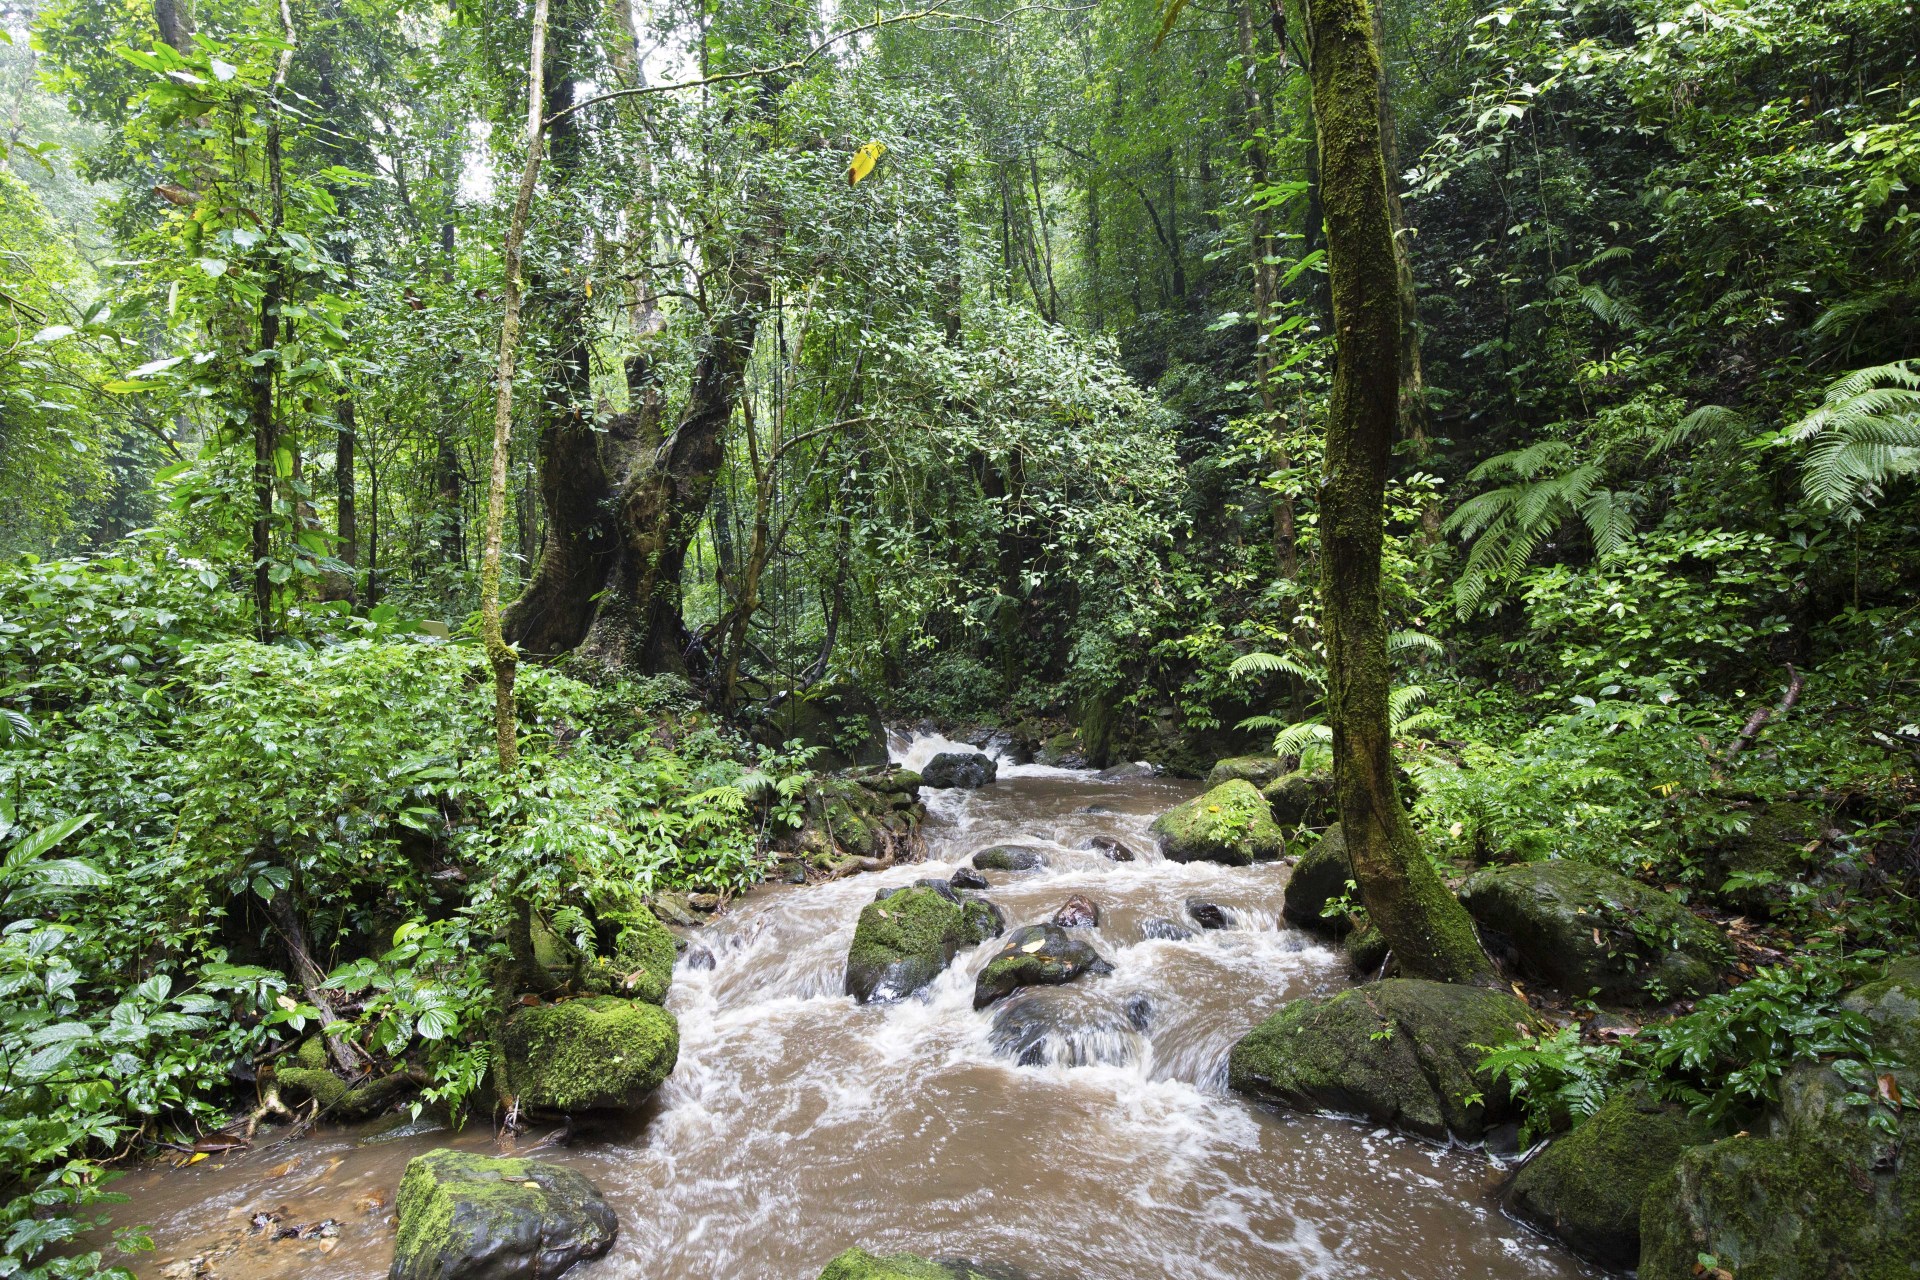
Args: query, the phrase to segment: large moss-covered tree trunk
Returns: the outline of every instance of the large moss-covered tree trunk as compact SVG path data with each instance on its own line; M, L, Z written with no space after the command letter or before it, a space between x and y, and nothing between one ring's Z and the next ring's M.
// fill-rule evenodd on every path
M1351 863L1365 906L1408 976L1459 982L1483 980L1490 971L1470 919L1428 862L1397 793L1389 729L1387 631L1381 600L1384 493L1398 413L1402 311L1381 141L1378 57L1367 0L1319 0L1309 8L1312 94L1318 127L1337 357L1329 420L1321 514L1325 627L1329 659L1329 706L1334 735L1336 791Z

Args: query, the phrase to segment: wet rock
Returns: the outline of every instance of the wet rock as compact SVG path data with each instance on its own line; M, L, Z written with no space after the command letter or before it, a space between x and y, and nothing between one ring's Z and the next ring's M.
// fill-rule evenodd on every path
M1048 738L1034 754L1034 762L1044 766L1074 769L1087 768L1089 763L1078 733L1071 729Z
M1470 1142L1516 1114L1507 1091L1479 1070L1483 1052L1476 1045L1497 1045L1513 1039L1532 1015L1513 995L1476 987L1394 978L1325 997L1294 999L1236 1043L1229 1056L1229 1084L1236 1090L1293 1108L1359 1115L1440 1142L1451 1134Z
M972 890L986 890L990 884L977 870L963 865L950 876L949 882L955 889Z
M1154 1010L1153 1002L1149 996L1141 994L1129 998L1123 1008L1129 1023L1137 1031L1145 1032L1149 1028Z
M1305 825L1319 827L1332 823L1338 816L1331 770L1289 772L1261 788L1261 793L1270 805L1274 821L1284 826Z
M1109 973L1113 969L1089 943L1051 924L1026 926L1013 932L999 953L984 968L975 982L974 1009L981 1009L1025 986L1065 984L1088 972Z
M909 886L898 886L877 891L874 898L876 902L884 901L911 888L927 889L954 903L963 901L950 879L922 878L916 880Z
M1102 781L1121 781L1145 779L1157 776L1159 771L1151 762L1141 761L1120 763L1100 770L1096 775Z
M1060 1000L1046 993L1036 992L1005 1002L996 1012L988 1036L995 1053L1022 1066L1051 1065L1055 1066L1122 1065L1136 1060L1139 1050L1138 1029L1123 1011L1088 1007L1078 1003Z
M858 919L848 961L844 989L862 1003L900 999L921 989L946 968L958 951L1001 933L1003 927L996 907L981 900L964 899L916 885L866 906Z
M808 877L805 866L799 863L793 863L785 867L781 874L781 882L791 885L799 885L807 883Z
M1642 1204L1652 1186L1671 1172L1684 1150L1713 1140L1709 1125L1675 1104L1661 1102L1640 1085L1617 1090L1596 1113L1550 1145L1521 1169L1508 1188L1504 1205L1515 1217L1563 1240L1575 1253L1607 1267L1632 1268L1640 1257Z
M1215 903L1197 898L1187 898L1184 905L1189 916L1204 930L1218 930L1230 928L1231 923L1230 915L1226 909Z
M1190 939L1194 936L1192 931L1165 917L1151 917L1142 921L1140 926L1143 938L1151 940L1171 940L1178 941Z
M1345 895L1352 874L1341 826L1336 823L1328 828L1319 842L1306 852L1296 864L1285 887L1282 917L1291 925L1322 936L1340 937L1349 931L1351 923L1344 914L1329 916L1324 914L1327 904Z
M713 970L716 965L716 957L710 949L702 945L696 945L689 948L685 957L685 963L690 970Z
M979 744L987 753L1015 765L1031 763L1032 751L1027 743L1008 730L996 729L987 734Z
M496 1159L451 1149L438 1149L415 1157L407 1166L396 1197L397 1237L388 1280L553 1280L577 1262L605 1255L618 1231L615 1213L591 1182L581 1174L561 1166L525 1159Z
M1043 851L1033 847L1007 845L990 847L975 854L971 860L974 867L981 870L1014 871L1034 870L1048 865L1048 859Z
M1211 788L1233 780L1246 781L1258 789L1266 787L1291 771L1291 761L1277 757L1256 755L1230 757L1217 762L1207 776L1206 783Z
M1350 934L1345 941L1344 948L1353 973L1364 980L1380 975L1391 954L1391 948L1384 935L1370 925L1365 928Z
M1769 918L1788 901L1792 886L1806 877L1810 849L1816 850L1826 837L1830 825L1821 814L1805 804L1758 805L1742 814L1745 830L1725 836L1704 850L1707 882L1724 906L1756 918Z
M1731 962L1731 951L1721 933L1666 894L1599 867L1566 859L1484 870L1467 879L1459 897L1478 923L1511 943L1523 969L1579 999L1594 993L1603 1001L1659 1003L1674 997L1704 993L1717 985L1721 971Z
M686 900L689 906L695 911L709 914L719 910L723 902L721 895L714 893L689 893Z
M1241 866L1276 859L1285 852L1284 839L1259 792L1249 783L1235 780L1217 786L1201 796L1175 807L1155 821L1152 830L1165 857L1176 862L1209 861Z
M1083 806L1075 812L1095 816L1112 816L1118 812L1110 806L1096 803Z
M943 752L933 757L920 773L924 786L938 789L951 788L977 789L995 781L997 777L997 765L991 757L981 753Z
M1843 1008L1862 1015L1867 1019L1875 1047L1887 1058L1920 1070L1920 957L1910 956L1889 961L1884 977L1852 990L1842 1000Z
M678 1024L672 1013L647 1002L608 995L514 1009L501 1027L495 1063L501 1093L525 1110L569 1113L631 1110L646 1100L674 1069L679 1047Z
M915 1255L902 1253L882 1257L856 1247L835 1258L821 1274L820 1280L1025 1280L1021 1273L1006 1268L957 1259L926 1260Z
M1897 1117L1885 1105L1861 1106L1845 1101L1854 1089L1831 1067L1808 1064L1793 1068L1781 1082L1781 1101L1766 1136L1743 1135L1687 1150L1642 1202L1640 1273L1647 1280L1693 1280L1697 1258L1708 1253L1735 1276L1852 1280L1902 1280L1914 1275L1920 1237L1920 1108L1902 1108L1891 1134L1872 1127L1873 1112L1890 1122ZM1895 1071L1896 1086L1909 1095L1920 1086L1920 1070Z
M1085 895L1074 894L1053 914L1052 923L1058 927L1068 929L1097 927L1101 915L1098 905Z
M703 922L693 914L687 902L687 894L679 892L668 892L655 895L651 902L651 909L658 919L681 928L698 928Z
M1120 840L1106 836L1094 836L1082 842L1080 848L1086 851L1099 853L1114 862L1132 862L1137 860L1137 855L1132 848Z

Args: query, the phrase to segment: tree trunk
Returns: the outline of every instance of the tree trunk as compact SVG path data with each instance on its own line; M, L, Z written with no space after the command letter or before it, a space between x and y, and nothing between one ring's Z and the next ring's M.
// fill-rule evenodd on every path
M1390 671L1381 596L1384 494L1398 410L1401 308L1380 132L1379 70L1367 0L1322 0L1309 7L1312 91L1319 136L1337 355L1329 418L1321 517L1325 625L1336 792L1352 868L1365 906L1408 976L1456 982L1485 981L1491 973L1470 919L1428 861L1397 794L1388 709Z
M336 483L336 557L345 568L344 574L338 571L327 574L323 586L325 599L353 601L357 598L358 528L356 463L356 413L353 399L343 396L336 401L335 475Z
M181 54L188 54L191 50L192 24L180 0L155 0L154 11L160 37L165 43Z
M483 640L495 678L495 726L498 763L503 773L517 769L517 715L514 695L517 655L504 639L499 598L507 473L511 444L513 384L520 324L522 247L538 177L542 148L543 67L549 0L536 0L530 39L528 104L525 137L526 156L511 218L504 254L505 292L498 358L495 414L480 584Z

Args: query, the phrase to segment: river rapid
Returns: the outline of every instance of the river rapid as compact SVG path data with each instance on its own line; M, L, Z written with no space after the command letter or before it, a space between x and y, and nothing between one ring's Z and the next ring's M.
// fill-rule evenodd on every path
M598 1184L619 1213L620 1236L608 1257L569 1272L570 1280L815 1280L826 1261L853 1244L1004 1264L1035 1280L1294 1280L1307 1277L1425 1280L1598 1275L1498 1212L1499 1168L1478 1150L1440 1148L1343 1120L1276 1112L1225 1091L1225 1058L1235 1039L1284 1000L1346 985L1341 958L1279 920L1285 868L1166 863L1146 831L1154 816L1197 792L1197 783L1003 764L998 782L977 791L928 791L928 861L812 887L767 886L744 897L705 931L713 968L679 967L668 1003L681 1020L680 1061L635 1138L564 1146L523 1134L512 1151L576 1166ZM407 1159L438 1144L496 1150L485 1119L457 1136L425 1125L334 1130L177 1170L152 1169L122 1180L117 1222L151 1224L157 1249L133 1262L141 1276L380 1280L391 1258L391 1198ZM972 981L999 943L964 952L921 999L863 1008L841 993L845 960L858 912L879 890L949 873L979 849L1000 842L1041 847L1050 864L1037 872L986 874L1011 926L1046 920L1071 893L1091 897L1103 916L1091 939L1115 971L972 1009ZM1230 928L1200 932L1186 912L1189 897L1226 907ZM895 743L895 757L912 766L955 744L925 737ZM1139 855L1119 864L1078 847L1094 835L1120 839Z

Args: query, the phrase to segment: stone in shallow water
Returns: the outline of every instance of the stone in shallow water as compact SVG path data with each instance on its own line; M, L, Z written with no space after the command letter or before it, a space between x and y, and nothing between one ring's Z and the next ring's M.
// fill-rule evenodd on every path
M992 758L982 753L944 752L934 756L920 772L922 784L935 789L954 788L977 789L995 781L997 777L997 764Z
M1002 845L981 850L972 857L972 866L981 870L1016 871L1034 870L1049 865L1044 851L1030 846Z
M1228 910L1218 904L1198 898L1188 898L1184 904L1187 912L1203 930L1219 930L1229 928L1231 923L1231 916Z
M1050 1065L1054 1066L1125 1065L1138 1060L1141 1029L1126 1010L1096 1007L1049 992L1036 990L1003 1004L996 1013L988 1036L996 1054L1013 1059L1020 1066Z
M1352 873L1341 826L1337 823L1327 829L1320 841L1304 854L1294 866L1284 890L1283 919L1296 927L1319 934L1338 937L1350 931L1351 923L1344 914L1329 916L1324 914L1327 904L1343 896L1352 877Z
M1053 915L1051 923L1066 929L1097 927L1101 913L1098 905L1085 895L1076 894L1069 897Z
M1093 836L1082 842L1079 846L1082 850L1099 853L1115 862L1135 862L1138 856L1132 848L1120 840L1107 836Z
M1113 967L1086 941L1053 924L1027 926L1016 930L976 979L974 1009L981 1009L1022 987L1065 984L1088 972L1110 973Z
M1000 1265L980 1263L964 1259L944 1258L932 1261L907 1253L879 1256L855 1247L834 1259L821 1274L820 1280L1028 1280L1023 1272Z
M1240 866L1277 859L1286 851L1284 837L1261 794L1247 781L1229 781L1160 815L1151 828L1165 857L1176 862L1208 861Z
M970 867L962 866L949 877L949 882L954 889L973 890L986 890L990 883L976 870Z
M525 1159L496 1159L452 1149L438 1149L414 1158L408 1165L396 1197L397 1238L388 1280L553 1280L578 1262L604 1255L618 1231L615 1214L591 1182L581 1174L561 1166Z
M1177 923L1164 917L1150 917L1142 921L1140 927L1143 939L1150 940L1165 940L1182 941L1193 937L1192 931Z
M503 1092L528 1110L567 1113L630 1110L644 1102L674 1069L680 1044L676 1016L654 1004L609 995L516 1009L504 1022L499 1038L497 1067Z
M859 916L849 953L844 990L862 1003L900 999L921 989L939 975L960 950L997 935L1005 928L997 906L917 884L867 905Z

